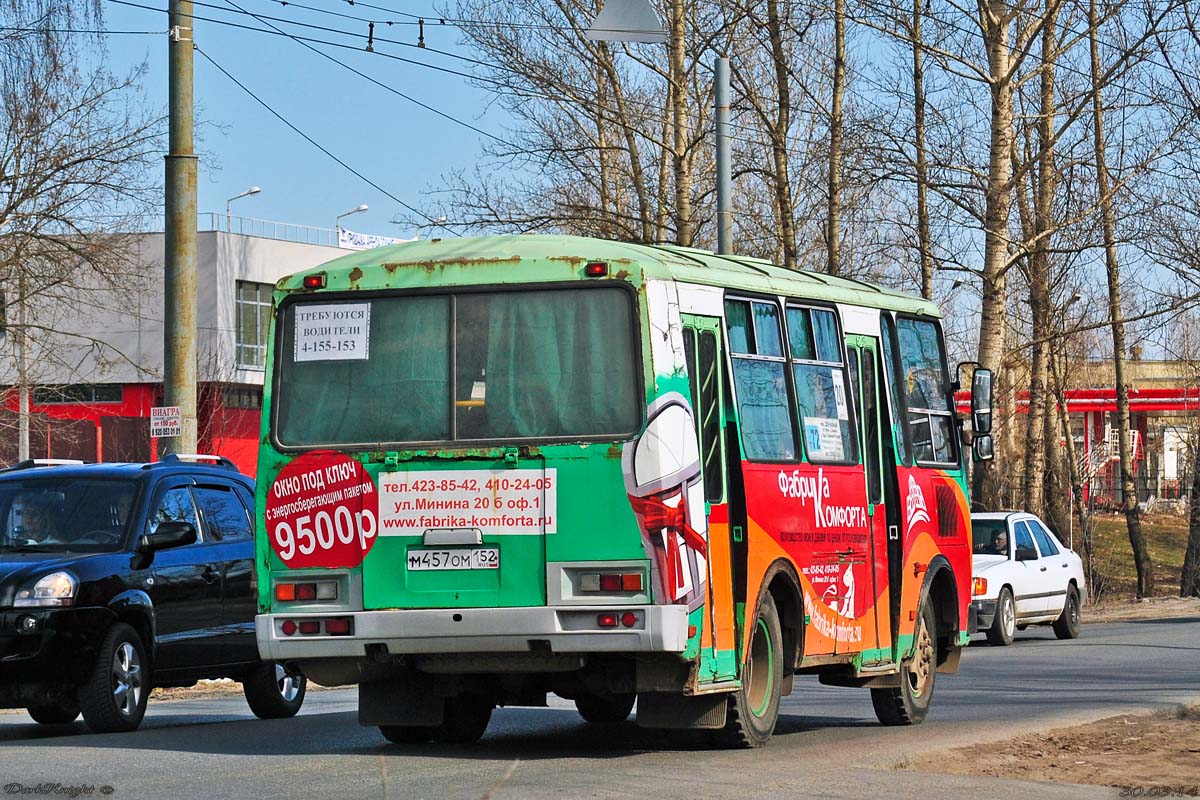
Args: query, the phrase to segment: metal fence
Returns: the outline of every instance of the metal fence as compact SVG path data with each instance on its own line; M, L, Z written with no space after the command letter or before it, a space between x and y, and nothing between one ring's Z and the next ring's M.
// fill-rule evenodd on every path
M326 228L240 216L227 215L215 212L200 213L198 229L202 231L217 231L285 241L333 247L338 247L338 233L336 229Z

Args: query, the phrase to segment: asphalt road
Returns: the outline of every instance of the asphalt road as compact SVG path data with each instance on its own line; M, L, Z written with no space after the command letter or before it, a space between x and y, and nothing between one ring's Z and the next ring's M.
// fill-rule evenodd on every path
M995 740L1025 732L1183 703L1200 703L1200 618L1085 625L1080 640L1059 643L1047 628L1029 629L1008 649L975 642L964 654L959 675L939 676L929 720L916 728L883 728L876 723L867 691L822 687L812 678L798 678L771 743L759 751L708 750L699 736L658 734L632 725L594 726L582 722L570 704L555 700L548 709L498 709L484 739L474 746L389 745L375 729L358 726L354 690L312 692L296 720L264 721L253 719L240 697L152 703L143 728L132 734L90 735L81 724L38 727L22 713L0 714L0 797L44 784L71 786L111 787L113 798L204 797L540 798L617 797L657 800L706 797L954 797L984 793L988 798L1113 797L1114 790L910 772L895 767L919 751Z

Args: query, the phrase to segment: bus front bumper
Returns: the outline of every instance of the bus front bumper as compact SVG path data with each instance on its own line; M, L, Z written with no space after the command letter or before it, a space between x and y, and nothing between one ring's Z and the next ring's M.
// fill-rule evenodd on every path
M417 609L316 613L276 613L256 616L256 631L259 654L265 660L295 660L319 658L365 657L369 645L384 645L391 654L508 653L527 652L547 646L556 653L621 652L682 652L687 644L688 622L686 606L645 605L621 607L546 606L542 607ZM351 618L351 635L325 635L324 620ZM320 622L320 634L300 634L299 623L310 619ZM617 627L599 627L599 615L615 614ZM292 635L284 634L284 623L290 621L298 628ZM626 626L622 617L630 613L636 618L632 626Z

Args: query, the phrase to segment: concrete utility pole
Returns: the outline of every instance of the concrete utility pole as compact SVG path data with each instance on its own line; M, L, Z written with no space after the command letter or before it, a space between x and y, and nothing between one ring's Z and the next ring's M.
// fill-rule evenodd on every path
M718 254L733 254L731 198L731 144L729 134L730 106L729 93L730 81L728 57L719 56L716 60L714 73L716 117L716 145Z
M25 270L22 265L18 277L18 291L19 301L17 309L18 317L16 346L18 351L19 430L18 453L19 460L23 461L30 458L30 387L28 369L28 352L29 346L27 320L27 296Z
M194 34L193 5L190 0L169 0L169 151L166 158L164 315L164 405L181 407L182 431L179 437L161 439L159 443L160 455L170 452L191 453L197 451L197 330L196 307L197 263L197 160L194 152L193 91L193 58Z

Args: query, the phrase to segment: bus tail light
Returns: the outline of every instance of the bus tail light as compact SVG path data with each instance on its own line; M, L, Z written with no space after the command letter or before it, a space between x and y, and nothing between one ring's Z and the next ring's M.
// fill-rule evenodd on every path
M347 636L352 634L352 618L348 617L333 617L326 619L324 625L326 635L335 636Z
M603 277L608 274L608 266L606 262L591 262L586 264L585 269L585 275L590 278Z
M643 591L643 575L639 572L633 573L584 573L579 576L579 588L581 592L595 592L614 593L627 592L634 593Z
M978 577L973 578L973 596L981 596L987 594L987 587L988 583L986 578Z
M308 289L321 289L325 287L326 283L326 277L325 273L317 273L319 274L310 275L303 277L303 288Z
M320 622L317 620L303 620L299 622L298 626L300 634L305 635L318 635L320 632Z
M618 627L619 622L617 613L610 613L609 612L597 614L597 626L601 628L614 628Z
M291 620L285 620L281 625L281 632L286 636L291 636L295 634L297 630L297 626L295 622Z
M318 582L296 583L280 583L275 585L274 596L276 601L287 602L300 602L337 599L337 581L319 581Z
M628 628L632 628L638 623L638 616L632 612L625 612L621 617L621 622L624 627Z

